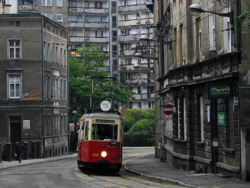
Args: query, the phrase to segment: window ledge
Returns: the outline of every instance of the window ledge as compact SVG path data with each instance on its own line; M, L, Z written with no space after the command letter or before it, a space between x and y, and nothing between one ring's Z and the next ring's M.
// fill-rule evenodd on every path
M226 153L230 153L231 154L235 153L235 149L229 148L223 148L222 150Z
M204 142L196 142L195 144L199 146L204 146Z
M164 134L164 137L171 139L173 139L173 137L168 135Z
M174 139L175 142L184 143L188 142L186 140Z

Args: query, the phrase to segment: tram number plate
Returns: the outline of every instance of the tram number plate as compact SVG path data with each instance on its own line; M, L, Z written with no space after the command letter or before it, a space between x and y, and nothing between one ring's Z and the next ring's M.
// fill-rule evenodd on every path
M111 141L110 145L115 146L117 145L117 141Z
M98 157L98 153L92 153L93 158L94 157Z

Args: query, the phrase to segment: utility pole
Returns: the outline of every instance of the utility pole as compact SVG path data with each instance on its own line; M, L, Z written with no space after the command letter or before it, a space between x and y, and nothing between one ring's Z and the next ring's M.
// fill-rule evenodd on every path
M111 0L109 0L109 59L110 77L112 77L113 68L112 65L113 67L112 57L113 53L111 52L113 52L112 45L112 22L111 7Z

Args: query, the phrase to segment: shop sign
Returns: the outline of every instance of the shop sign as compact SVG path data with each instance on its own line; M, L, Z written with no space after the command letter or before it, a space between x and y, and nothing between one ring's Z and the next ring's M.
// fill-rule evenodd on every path
M220 126L225 126L225 113L220 112L218 113L217 114L217 125Z
M230 84L210 84L208 88L208 95L210 99L227 98L231 96L232 90L232 89Z

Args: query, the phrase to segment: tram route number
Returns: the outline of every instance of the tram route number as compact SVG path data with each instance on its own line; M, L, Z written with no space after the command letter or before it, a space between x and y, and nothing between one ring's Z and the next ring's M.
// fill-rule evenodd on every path
M100 106L101 110L104 111L109 111L111 108L111 103L108 101L102 101L101 105Z

